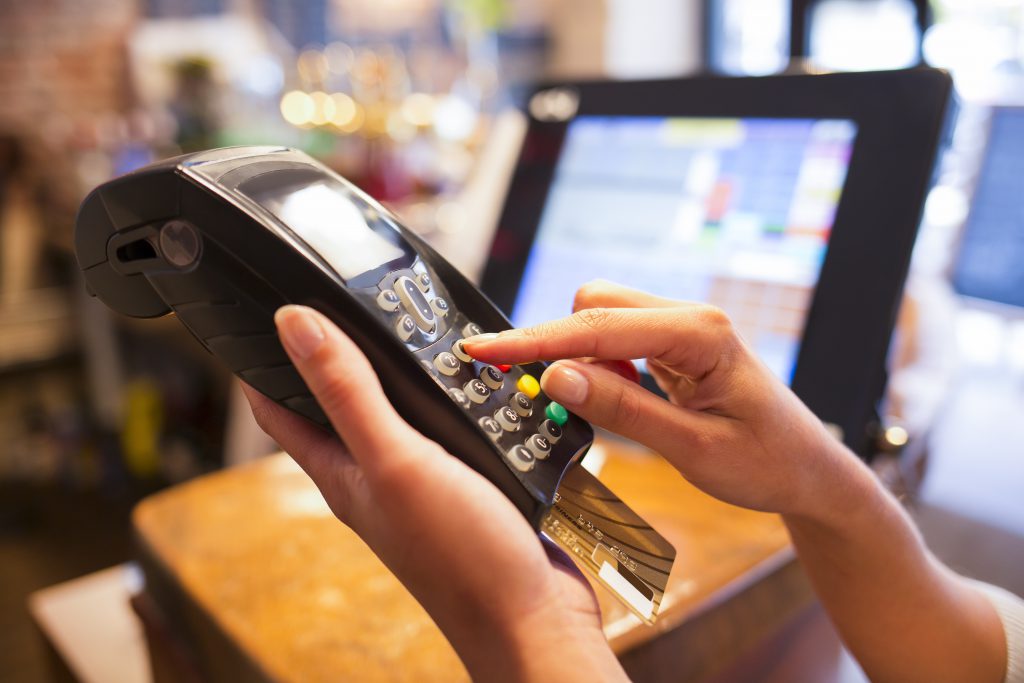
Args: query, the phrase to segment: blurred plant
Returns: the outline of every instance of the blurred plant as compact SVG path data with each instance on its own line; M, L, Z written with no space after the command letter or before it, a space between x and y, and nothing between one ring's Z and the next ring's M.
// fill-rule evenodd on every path
M477 29L487 31L495 31L504 26L510 14L510 9L506 0L449 0L448 4L451 10L461 14Z
M197 151L215 146L216 134L220 127L215 104L215 90L213 76L213 65L208 59L201 57L190 57L177 62L172 66L175 76L175 97L170 107L177 124L176 141L183 151Z

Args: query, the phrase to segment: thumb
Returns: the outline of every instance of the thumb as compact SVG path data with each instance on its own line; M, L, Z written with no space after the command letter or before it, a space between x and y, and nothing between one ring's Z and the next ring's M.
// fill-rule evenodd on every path
M541 387L547 395L580 417L594 424L643 444L655 451L677 460L679 453L700 453L705 451L718 427L718 417L678 407L614 372L598 365L571 360L565 360L552 364L541 377Z

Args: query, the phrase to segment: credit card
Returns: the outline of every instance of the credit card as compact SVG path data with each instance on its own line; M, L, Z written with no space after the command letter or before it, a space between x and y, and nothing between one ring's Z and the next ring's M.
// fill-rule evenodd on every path
M653 624L660 608L676 553L672 545L588 471L576 462L564 475L555 496L555 503L542 522L541 532L566 551L579 567L611 592L645 623Z

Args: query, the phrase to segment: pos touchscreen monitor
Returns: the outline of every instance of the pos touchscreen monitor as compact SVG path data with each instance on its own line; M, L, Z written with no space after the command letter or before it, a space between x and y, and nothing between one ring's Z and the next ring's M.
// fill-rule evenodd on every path
M877 404L884 390L886 353L938 144L946 128L951 82L946 74L932 69L899 72L785 76L733 79L708 77L668 81L563 83L541 86L531 100L529 127L493 245L482 285L518 327L567 314L577 287L599 277L671 298L715 304L730 314L739 332L770 369L793 388L822 419L839 427L847 444L867 456L874 438Z
M961 236L952 279L957 292L969 298L999 304L1007 314L1017 308L1016 315L1024 311L1024 201L1021 194L1024 165L1024 106L997 106L992 108L988 123L988 138L975 186L969 214Z

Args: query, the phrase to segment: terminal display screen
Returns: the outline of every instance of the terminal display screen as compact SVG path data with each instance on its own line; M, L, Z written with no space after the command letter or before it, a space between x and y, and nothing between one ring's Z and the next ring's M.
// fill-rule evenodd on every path
M392 263L403 266L411 264L414 255L395 230L384 224L377 212L333 178L313 171L289 169L264 174L242 183L238 189L277 217L315 251L347 282Z
M581 116L571 121L511 315L514 325L522 326L564 316L577 288L591 279L604 278L670 298L714 304L726 310L745 339L776 374L787 382L791 380L807 311L823 263L856 136L856 125L849 120L813 119L611 117Z

